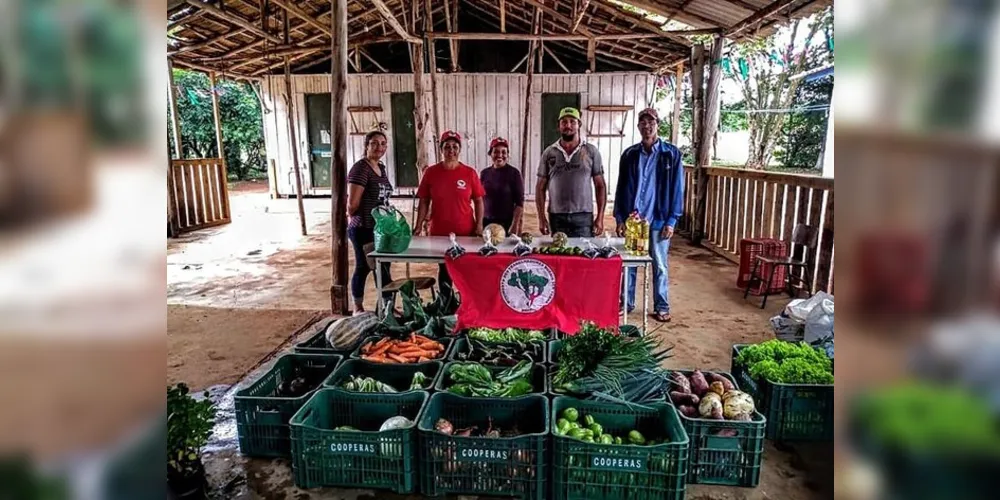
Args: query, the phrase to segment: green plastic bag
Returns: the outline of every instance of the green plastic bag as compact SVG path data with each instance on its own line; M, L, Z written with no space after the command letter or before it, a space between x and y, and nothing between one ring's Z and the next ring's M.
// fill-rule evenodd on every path
M411 229L403 214L399 210L392 207L379 206L373 209L372 214L375 221L374 236L374 248L376 252L389 253L400 253L405 251L409 246L412 234Z

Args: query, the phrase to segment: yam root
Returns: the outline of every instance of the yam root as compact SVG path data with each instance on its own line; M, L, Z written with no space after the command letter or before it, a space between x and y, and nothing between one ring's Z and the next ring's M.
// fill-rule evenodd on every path
M700 403L700 399L696 394L685 393L678 391L670 391L670 397L675 405L689 405L696 406Z
M730 420L739 421L751 421L752 419L751 415L748 413L745 412L737 414Z
M683 374L679 372L673 372L671 375L671 379L676 390L681 393L688 394L692 394L691 384L687 377Z
M692 418L699 418L698 410L694 407L686 405L681 405L677 407L680 413L687 417Z
M738 433L736 429L722 429L717 432L716 431L716 436L727 437L737 437Z
M699 370L695 370L690 377L691 387L691 392L701 397L703 397L705 393L709 391L709 385L704 374Z
M713 407L711 413L710 418L713 419L718 420L722 420L724 419L723 410L721 407Z
M708 373L707 375L709 380L713 382L720 382L723 386L725 392L736 389L734 385L729 379L724 376L720 374L714 373Z

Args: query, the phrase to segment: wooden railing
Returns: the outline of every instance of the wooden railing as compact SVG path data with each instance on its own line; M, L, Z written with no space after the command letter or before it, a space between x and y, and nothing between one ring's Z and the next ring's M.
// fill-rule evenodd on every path
M215 157L205 159L172 160L168 174L168 187L169 207L168 222L175 233L181 233L224 224L231 222L226 168L223 160Z
M731 168L709 167L708 172L705 224L704 245L734 262L739 262L740 241L745 238L773 238L788 241L796 224L808 224L818 230L816 250L806 256L811 265L801 274L812 286L812 293L818 290L833 291L834 247L834 179L790 174L781 174ZM696 205L695 168L685 165L685 214L679 224L678 231L691 237Z

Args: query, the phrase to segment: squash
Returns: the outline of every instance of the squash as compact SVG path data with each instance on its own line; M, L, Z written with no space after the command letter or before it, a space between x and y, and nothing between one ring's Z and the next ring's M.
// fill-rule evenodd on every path
M366 312L361 314L340 319L330 324L326 331L325 336L330 347L336 350L346 350L353 349L364 337L369 332L378 325L378 320L375 312Z
M486 226L483 233L488 239L493 246L500 245L506 237L506 231L501 225L494 223Z

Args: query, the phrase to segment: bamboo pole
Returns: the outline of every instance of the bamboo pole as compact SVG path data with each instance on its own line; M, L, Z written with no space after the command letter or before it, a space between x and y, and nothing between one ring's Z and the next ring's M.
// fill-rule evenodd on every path
M526 168L530 119L530 112L531 92L534 69L534 52L536 49L536 42L532 41L530 44L527 65L527 74L525 91L524 112L522 131L521 156L521 169ZM540 28L540 20L541 12L536 5L532 32L537 32Z
M700 244L705 235L707 204L707 188L708 176L707 169L710 163L713 138L718 126L719 115L711 111L719 107L719 89L721 78L721 61L724 39L721 35L717 35L713 44L710 61L710 68L705 100L705 109L710 111L705 112L702 125L701 135L696 156L696 192L695 223L692 229L694 244Z
M683 64L678 64L676 68L675 77L675 84L673 110L671 121L671 143L675 145L679 144L680 132L680 117L683 98Z
M429 70L431 73L431 83L434 129L434 137L435 145L441 133L440 124L440 107L438 102L437 81L437 73L435 47L435 43L431 35L434 33L433 28L433 11L430 5L430 0L426 0L425 7L427 18L427 29L428 43L426 43L429 66ZM434 147L436 162L441 162L441 155L440 148Z
M304 210L304 202L302 196L302 187L301 170L299 160L299 145L296 136L296 121L297 115L294 108L294 99L292 88L289 58L286 54L284 57L284 74L286 105L286 111L293 165L293 170L295 178L295 183L297 207L299 213L300 227L301 235L307 236L307 227ZM289 15L287 10L284 14L284 32L286 44L289 38Z
M347 104L346 100L347 80L347 30L347 0L331 0L331 30L334 34L331 38L331 149L331 216L332 220L331 257L332 262L331 309L334 313L347 314L349 302L347 293L348 263L346 225L347 219L346 179L347 175Z

